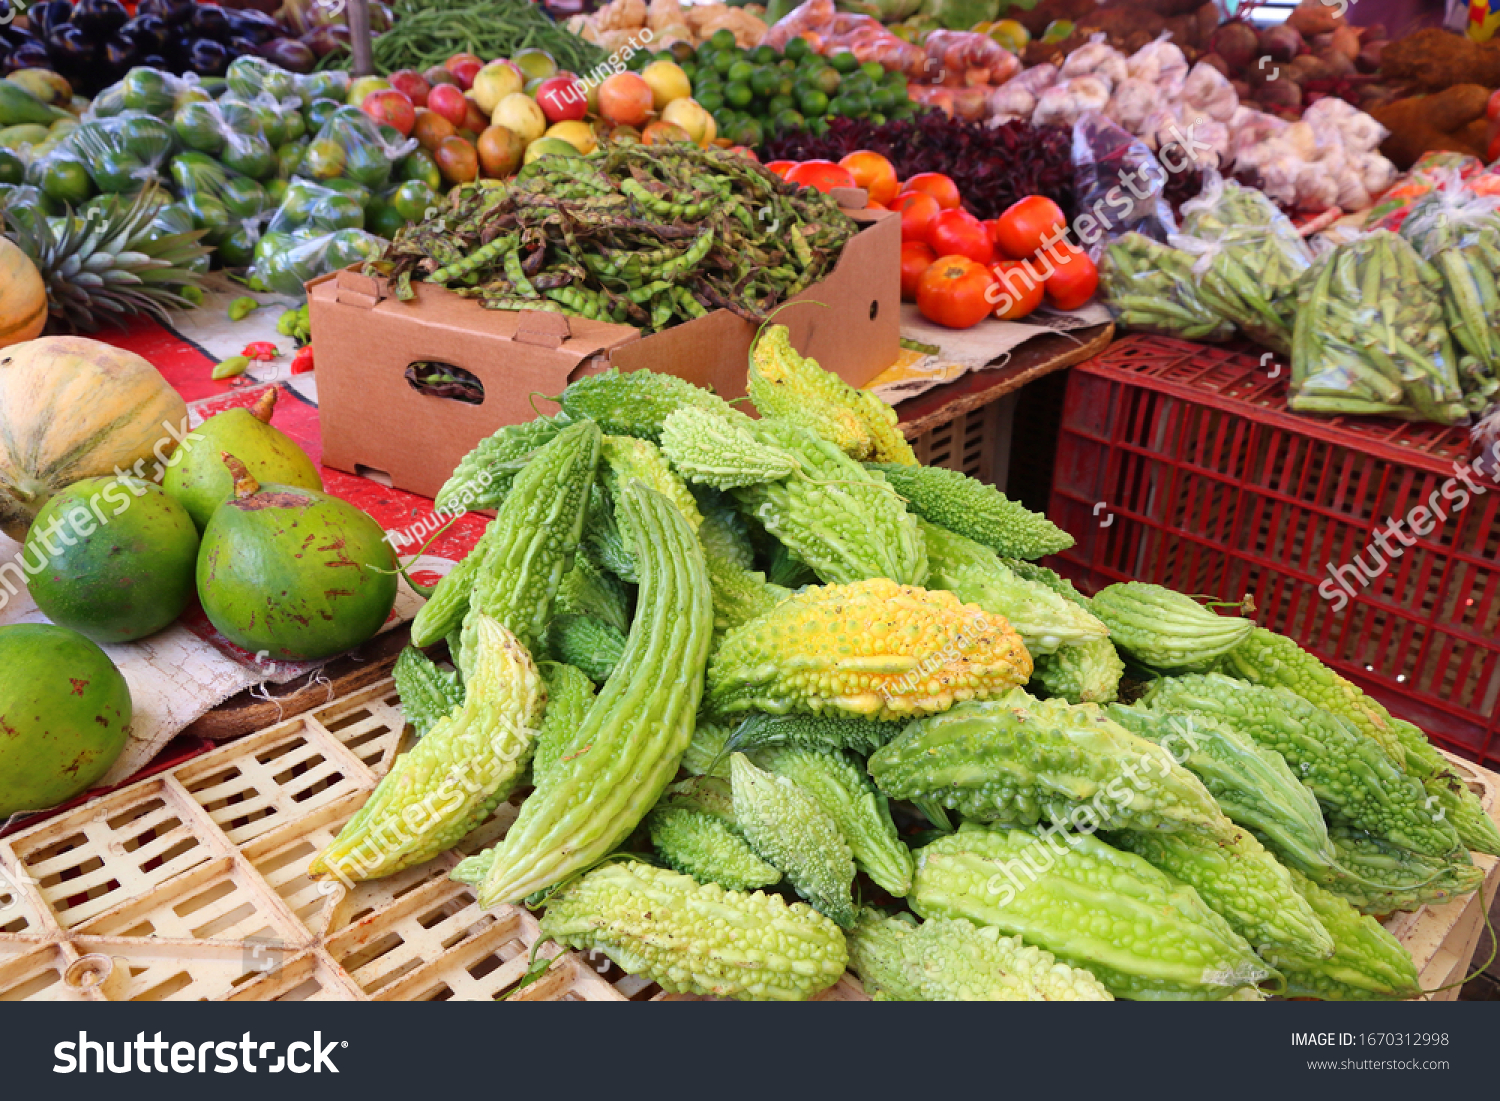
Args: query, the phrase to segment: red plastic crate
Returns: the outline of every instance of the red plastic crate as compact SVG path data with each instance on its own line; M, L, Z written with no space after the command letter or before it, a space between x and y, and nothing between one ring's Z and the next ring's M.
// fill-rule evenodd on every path
M1079 541L1053 563L1089 593L1118 580L1142 580L1231 601L1250 595L1260 624L1289 636L1446 746L1490 766L1500 763L1500 485L1471 473L1480 490L1461 512L1439 495L1446 516L1426 535L1405 548L1341 608L1319 592L1331 569L1360 559L1372 567L1372 533L1432 498L1471 459L1467 431L1374 418L1318 418L1291 413L1285 402L1286 370L1260 354L1149 336L1130 336L1072 372L1065 404L1049 513Z

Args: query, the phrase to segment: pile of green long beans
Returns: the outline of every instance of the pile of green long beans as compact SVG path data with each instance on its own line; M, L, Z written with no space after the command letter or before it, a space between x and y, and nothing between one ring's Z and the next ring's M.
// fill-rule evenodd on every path
M383 75L402 69L422 71L460 52L471 53L486 61L507 58L524 48L539 48L548 52L562 69L581 74L589 72L606 59L605 51L555 23L540 5L528 0L399 0L394 5L395 22L391 29L373 40L372 59L377 72ZM353 57L347 49L328 54L319 68L349 68Z
M1232 338L1235 325L1206 306L1200 294L1201 276L1194 271L1195 257L1132 231L1108 243L1099 260L1099 293L1122 327L1198 341L1217 342Z
M1291 359L1290 408L1319 413L1381 415L1450 424L1468 420L1443 304L1444 280L1435 268L1424 261L1404 238L1381 229L1340 246L1320 258L1301 280Z
M393 279L398 299L413 297L412 280L438 284L496 310L543 310L631 324L651 333L722 307L755 322L826 275L858 227L827 195L782 180L749 158L715 148L703 149L684 143L660 145L614 142L592 157L551 156L539 158L502 186L455 188L434 219L401 230L381 258L366 264L366 273Z

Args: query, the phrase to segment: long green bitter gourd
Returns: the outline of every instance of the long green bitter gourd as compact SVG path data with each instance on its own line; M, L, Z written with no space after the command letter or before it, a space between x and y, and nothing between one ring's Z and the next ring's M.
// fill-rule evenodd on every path
M996 700L965 702L946 712L912 722L900 736L871 755L868 768L880 789L892 798L935 803L976 819L1029 827L1043 820L1084 829L1189 830L1222 837L1232 829L1199 779L1176 764L1166 750L1111 721L1099 707L1038 700L1018 689Z
M543 662L540 667L547 689L547 703L538 733L532 764L533 778L538 780L569 754L574 736L581 727L595 696L594 684L585 673L573 666L558 662Z
M405 716L418 738L424 737L440 719L462 704L465 692L456 674L441 670L419 650L409 646L399 656L392 673Z
M595 684L603 685L613 673L624 653L628 637L606 622L587 615L558 615L549 626L546 638L546 651L557 660L581 669Z
M514 636L495 620L482 616L475 622L474 645L464 704L439 721L414 748L396 758L389 771L360 810L310 865L309 876L347 883L382 877L424 862L449 849L480 824L509 796L529 761L546 698L543 681L529 655Z
M1126 581L1105 587L1089 601L1094 614L1108 626L1110 640L1117 648L1152 668L1202 671L1244 640L1255 625L1249 618L1218 615L1187 596L1158 585Z
M1115 997L1136 1000L1219 1000L1277 976L1271 967L1190 887L1134 855L1116 850L1093 837L1078 835L1043 836L1032 830L987 827L965 822L956 833L938 839L917 853L917 874L909 902L921 917L960 918L996 928L1054 954L1061 962L1091 972Z
M646 823L653 846L668 866L703 883L715 883L728 890L743 891L773 885L781 880L782 872L758 857L737 829L719 817L708 812L681 806L660 805L647 816Z
M1288 867L1295 868L1324 889L1340 897L1364 913L1378 915L1415 910L1426 904L1441 905L1478 889L1483 881L1483 871L1474 865L1468 852L1461 850L1444 857L1425 856L1348 827L1334 825L1329 832L1337 857L1335 867L1303 867L1294 860L1286 860Z
M923 1001L917 976L908 971L903 942L917 927L918 923L912 915L904 913L889 916L870 908L863 908L859 912L855 926L846 933L850 969L857 975L866 994L876 1001Z
M596 421L604 432L611 435L628 436L659 442L664 421L673 411L685 407L694 407L719 415L730 416L739 412L714 394L674 376L648 371L620 372L611 368L602 373L577 380L569 385L559 400L565 412L575 418L587 418Z
M1335 953L1327 959L1311 959L1284 951L1268 950L1265 958L1285 975L1288 997L1308 997L1329 1000L1374 1000L1410 998L1420 991L1420 976L1408 951L1372 917L1361 914L1347 902L1318 886L1294 869L1288 869L1296 887L1335 942Z
M784 745L810 749L848 750L865 757L895 737L904 729L899 724L878 722L860 718L805 714L774 715L763 713L753 713L732 730L735 749L748 753L761 748Z
M639 540L639 533L631 529L632 522L619 504L623 486L634 480L639 480L664 495L676 506L696 533L702 522L702 516L690 491L679 475L673 471L658 447L650 441L624 436L604 436L601 454L602 483L607 491L606 498L614 504L614 522L620 544L603 551L605 556L625 559L616 567L625 571L619 575L629 580L636 580L637 570L632 549Z
M413 620L411 630L412 646L424 649L434 645L458 631L469 609L473 587L487 552L499 536L492 520L470 553L445 574ZM453 657L456 665L458 655L454 653Z
M475 577L469 610L464 619L463 651L469 648L470 625L477 614L492 617L506 626L532 652L539 649L550 620L553 601L578 547L603 439L596 425L582 421L567 428L543 447L522 472L492 524L496 534ZM464 652L457 659L460 671L466 673Z
M837 982L848 964L844 935L834 923L803 903L789 904L775 895L735 893L711 884L699 884L686 875L635 862L605 864L557 892L548 902L540 933L576 949L598 949L628 972L659 984L667 991L748 999L804 1000Z
M462 459L439 492L433 508L440 513L452 513L462 510L496 509L504 501L525 461L559 434L571 421L565 414L539 417L528 422L503 427L493 435L483 440Z
M910 891L914 863L909 848L900 840L885 796L878 791L863 770L838 751L780 747L766 752L766 767L775 775L789 780L811 796L833 818L850 849L857 867L893 897L902 897Z
M1331 868L1336 859L1324 817L1314 793L1299 780L1280 753L1259 744L1254 738L1206 715L1112 704L1106 711L1113 720L1142 737L1157 743L1200 779L1228 818L1255 833L1280 859L1292 859L1298 867Z
M630 624L630 595L627 586L615 576L602 570L586 555L577 555L574 560L572 567L561 581L555 603L555 611L559 614L589 615L604 622L623 634L628 632Z
M1022 638L1033 657L1058 651L1059 647L1105 639L1109 633L1104 623L1079 605L1067 600L1044 585L1025 579L1007 567L990 548L927 521L920 521L926 543L929 566L928 588L952 591L959 599L1004 617Z
M793 454L801 469L785 479L731 490L733 496L745 510L827 583L848 583L871 578L887 578L901 584L921 584L928 572L925 545L915 519L880 473L861 467L834 445L795 426L768 419L754 424L755 438Z
M622 492L622 502L641 538L635 549L642 573L636 613L618 675L610 676L576 736L573 760L543 776L506 836L479 894L482 907L517 901L557 883L607 854L635 828L672 780L691 739L712 632L711 596L701 549L690 526L673 503L647 486L634 482Z
M715 651L708 675L707 706L716 715L752 710L782 714L792 711L848 715L885 721L942 711L958 700L996 696L1028 680L1032 663L1021 641L1004 619L962 602L949 593L901 585L879 578L853 584L812 587L787 599L769 612L728 633Z
M1289 872L1245 829L1236 829L1230 838L1205 838L1200 835L1124 831L1107 838L1115 847L1131 852L1196 889L1202 899L1261 954L1268 946L1311 958L1331 957L1335 944L1294 886Z
M757 440L751 429L752 421L742 415L740 421L695 408L683 408L669 415L663 425L660 442L663 453L680 475L689 481L722 489L738 488L788 477L800 467L797 458L779 447Z
M769 774L753 765L743 753L731 755L731 779L735 817L748 843L759 856L782 871L803 898L842 927L851 927L857 914L851 891L856 871L851 851L832 816L808 793L789 780Z
M1436 817L1426 805L1427 796L1419 783L1400 770L1373 742L1357 733L1346 721L1284 688L1267 688L1238 681L1218 674L1194 674L1157 680L1146 697L1152 709L1198 712L1224 722L1266 747L1280 753L1302 782L1311 789L1326 813L1362 830L1419 852L1442 856L1460 845L1452 826Z
M999 490L957 471L936 467L884 463L873 465L908 503L909 510L929 521L970 538L1006 557L1033 560L1065 550L1074 545L1073 538L1046 518L1005 497Z

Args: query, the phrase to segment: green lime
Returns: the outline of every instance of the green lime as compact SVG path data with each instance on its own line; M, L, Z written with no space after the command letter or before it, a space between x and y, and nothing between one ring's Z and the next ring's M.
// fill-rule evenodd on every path
M93 195L94 188L88 172L82 161L59 156L50 160L41 171L39 186L42 193L48 198L60 204L79 205Z
M725 88L724 97L726 102L734 108L741 109L748 107L754 99L754 92L748 83L740 81L731 81Z
M722 110L725 103L724 96L716 90L711 90L700 93L697 97L698 104L712 115Z
M691 83L698 73L698 63L694 60L687 60L679 65L685 75Z
M248 267L254 258L254 248L257 232L247 227L242 226L223 237L215 246L218 257L224 268L239 268Z
M733 62L726 73L726 80L732 83L737 82L748 83L755 70L755 65L741 57Z
M272 146L260 135L240 133L227 144L221 158L224 166L230 170L258 180L273 175L276 166L275 155Z
M397 164L397 177L404 181L417 181L422 182L435 191L443 187L441 172L432 157L426 150L419 149L414 151Z
M844 50L830 55L827 61L835 70L842 74L851 74L860 67L860 63L852 51ZM787 56L791 56L790 49Z
M872 113L869 117L872 124L876 126L884 125L888 121L888 117L883 113L877 111Z
M11 185L18 185L23 183L25 175L25 164L12 150L0 150L0 183Z
M823 92L815 88L809 88L803 90L798 99L798 105L801 112L804 116L813 117L821 116L827 113L830 98Z
M879 81L883 79L886 73L884 66L875 61L865 61L860 65L861 70L873 81Z
M345 169L347 157L343 148L338 142L332 139L319 139L309 145L303 157L301 170L303 175L307 175L316 180L329 180L342 176Z
M720 28L710 37L709 42L714 48L725 51L733 50L737 47L733 32L726 28Z
M808 125L809 131L815 136L822 136L828 132L829 128L829 124L826 117L820 117L809 120Z
M420 181L408 181L396 189L389 198L389 205L397 211L406 222L417 222L423 220L428 209L437 205L438 199L435 189Z
M755 95L761 98L769 98L778 92L781 80L780 71L773 68L759 68L754 71L750 78L750 85Z
M767 116L774 117L785 111L794 110L796 106L794 99L788 94L777 94L768 102L766 112Z
M786 43L784 50L784 57L794 62L798 61L812 52L811 47L807 40L800 37L795 37Z
M842 117L847 115L847 110L844 97L841 95L832 98L829 103L827 112L828 116L837 116Z
M842 79L838 71L830 67L826 67L813 77L813 84L826 95L831 97L837 94L840 88Z
M805 118L795 110L788 109L778 113L774 120L774 126L779 131L800 130L805 128Z
M99 191L114 194L132 192L140 188L149 172L144 163L124 151L108 150L92 159L89 170Z
M796 61L789 58L784 58L777 63L777 67L784 73L790 73L795 71L796 67Z
M893 89L881 87L869 95L872 111L876 113L885 113L895 108L899 101Z
M223 149L225 137L218 117L211 104L192 102L181 108L174 117L173 128L178 138L187 149L199 151L215 156Z
M848 117L861 118L867 117L871 111L871 105L868 96L856 93L856 94L840 96L844 102L844 112Z
M712 66L715 71L721 75L726 75L729 71L738 61L737 55L730 52L721 52L714 55Z
M907 85L907 79L905 74L899 70L891 70L886 72L880 81L883 85L895 88L905 89Z
M768 45L759 45L749 54L755 63L762 66L774 64L779 58L776 49Z
M868 96L873 92L876 86L870 78L862 72L857 72L850 75L842 81L839 89L841 93L846 95L853 94Z
M366 228L378 236L389 239L393 237L410 222L414 220L405 218L393 205L382 204L366 214Z
M738 135L735 139L735 144L742 145L753 148L760 146L765 141L765 130L760 121L753 118L747 118L740 123L738 129Z
M218 196L230 214L239 219L251 219L260 215L269 205L267 193L257 182L242 177L232 177L226 181Z

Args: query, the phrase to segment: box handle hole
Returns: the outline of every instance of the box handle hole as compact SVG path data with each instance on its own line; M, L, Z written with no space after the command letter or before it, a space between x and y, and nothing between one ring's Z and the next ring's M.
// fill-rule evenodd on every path
M879 310L879 300L872 300L869 312L869 317L871 321L876 320Z
M456 366L438 361L417 361L409 365L405 372L406 381L416 391L427 396L477 405L484 403L485 393L483 383L472 373Z

